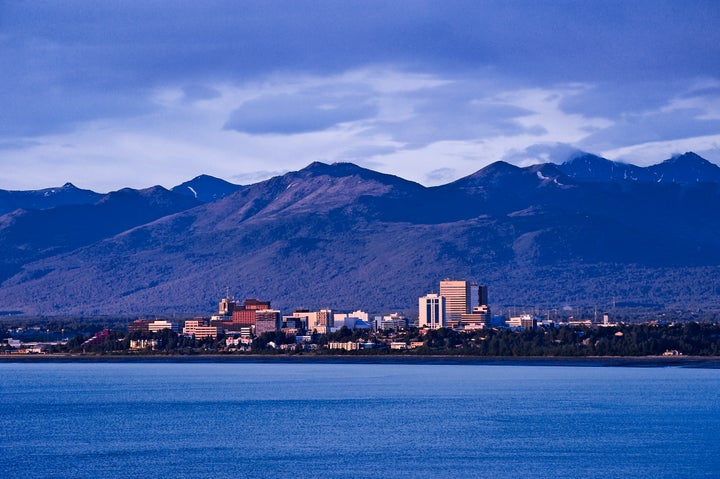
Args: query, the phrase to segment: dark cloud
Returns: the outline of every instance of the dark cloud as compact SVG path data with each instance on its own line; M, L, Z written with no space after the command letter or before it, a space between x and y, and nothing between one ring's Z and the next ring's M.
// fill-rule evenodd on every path
M703 119L699 118L704 112L700 110L688 109L667 111L633 115L627 115L610 127L599 130L583 139L578 146L591 152L650 142L675 140L708 135L714 135L720 133L720 119Z
M612 119L618 119L630 113L636 113L659 109L667 104L670 99L684 91L687 87L686 81L681 82L655 79L651 81L638 81L623 83L601 83L563 98L559 104L560 109L566 113L579 114L589 117L600 117Z
M0 64L6 65L0 83L4 95L0 109L5 111L3 135L32 134L58 129L58 125L99 117L124 117L149 108L142 105L123 106L127 99L150 102L147 92L165 85L249 81L277 72L337 73L371 64L391 65L413 71L440 72L443 76L460 77L488 68L529 85L546 85L568 81L599 82L612 91L624 84L654 80L672 82L713 73L711 66L720 64L720 8L715 0L685 2L652 0L580 2L572 1L466 1L384 2L316 0L174 2L97 2L68 0L61 2L0 2ZM622 98L647 103L654 90L638 90ZM605 104L591 101L589 107Z

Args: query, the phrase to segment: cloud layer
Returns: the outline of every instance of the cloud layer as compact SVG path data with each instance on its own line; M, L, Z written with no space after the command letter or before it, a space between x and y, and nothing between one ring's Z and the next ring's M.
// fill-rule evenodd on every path
M716 1L638 1L634 2L482 1L407 2L323 1L191 2L187 3L7 2L0 4L0 64L5 65L0 86L0 189L38 188L69 182L104 191L125 186L174 185L202 173L233 179L259 180L272 173L300 168L314 160L354 162L428 184L447 182L502 158L515 162L558 161L577 148L639 164L655 163L687 148L720 163L720 75L714 65L720 65L720 7Z

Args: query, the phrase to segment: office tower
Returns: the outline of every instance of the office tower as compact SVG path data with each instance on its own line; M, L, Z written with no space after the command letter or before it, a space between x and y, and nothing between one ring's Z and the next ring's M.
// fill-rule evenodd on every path
M448 327L455 327L460 323L462 314L466 314L471 312L471 287L470 282L463 280L453 280L448 279L440 281L440 296L445 297L446 307L446 315L445 319Z
M429 294L419 298L419 327L422 328L427 327L431 329L436 329L445 327L446 305L445 297L437 294Z
M488 287L485 285L480 285L476 287L478 288L479 303L478 306L487 306L488 304Z

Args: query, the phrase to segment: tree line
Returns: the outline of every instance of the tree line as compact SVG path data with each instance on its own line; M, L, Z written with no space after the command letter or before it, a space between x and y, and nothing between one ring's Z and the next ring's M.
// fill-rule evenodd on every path
M559 328L547 327L525 330L493 329L469 331L458 331L446 328L424 331L414 328L376 332L343 328L335 332L323 335L311 335L311 343L316 345L315 354L356 354L461 355L496 357L514 357L651 356L661 355L668 350L691 356L720 356L720 324L690 322L682 324L659 325L649 324L591 328L563 326ZM55 346L50 352L65 353L129 354L131 340L157 340L156 345L146 353L164 354L233 353L237 351L226 346L227 336L222 334L215 338L198 338L183 336L169 330L154 333L110 331L106 338L86 344L92 335L78 334L66 343ZM262 334L255 338L247 352L258 354L279 354L278 348L280 344L294 345L296 338L279 331ZM375 348L356 351L328 350L328 342L348 342L374 342ZM404 350L391 350L387 343L391 342L422 343L420 347ZM300 349L289 348L288 353L298 353Z

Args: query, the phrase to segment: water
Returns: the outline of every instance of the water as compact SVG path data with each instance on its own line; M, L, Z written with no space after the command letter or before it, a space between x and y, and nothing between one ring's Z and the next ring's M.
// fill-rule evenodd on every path
M114 363L0 363L0 461L3 477L104 478L158 477L175 478L308 478L392 477L405 478L720 478L720 369L408 364Z

